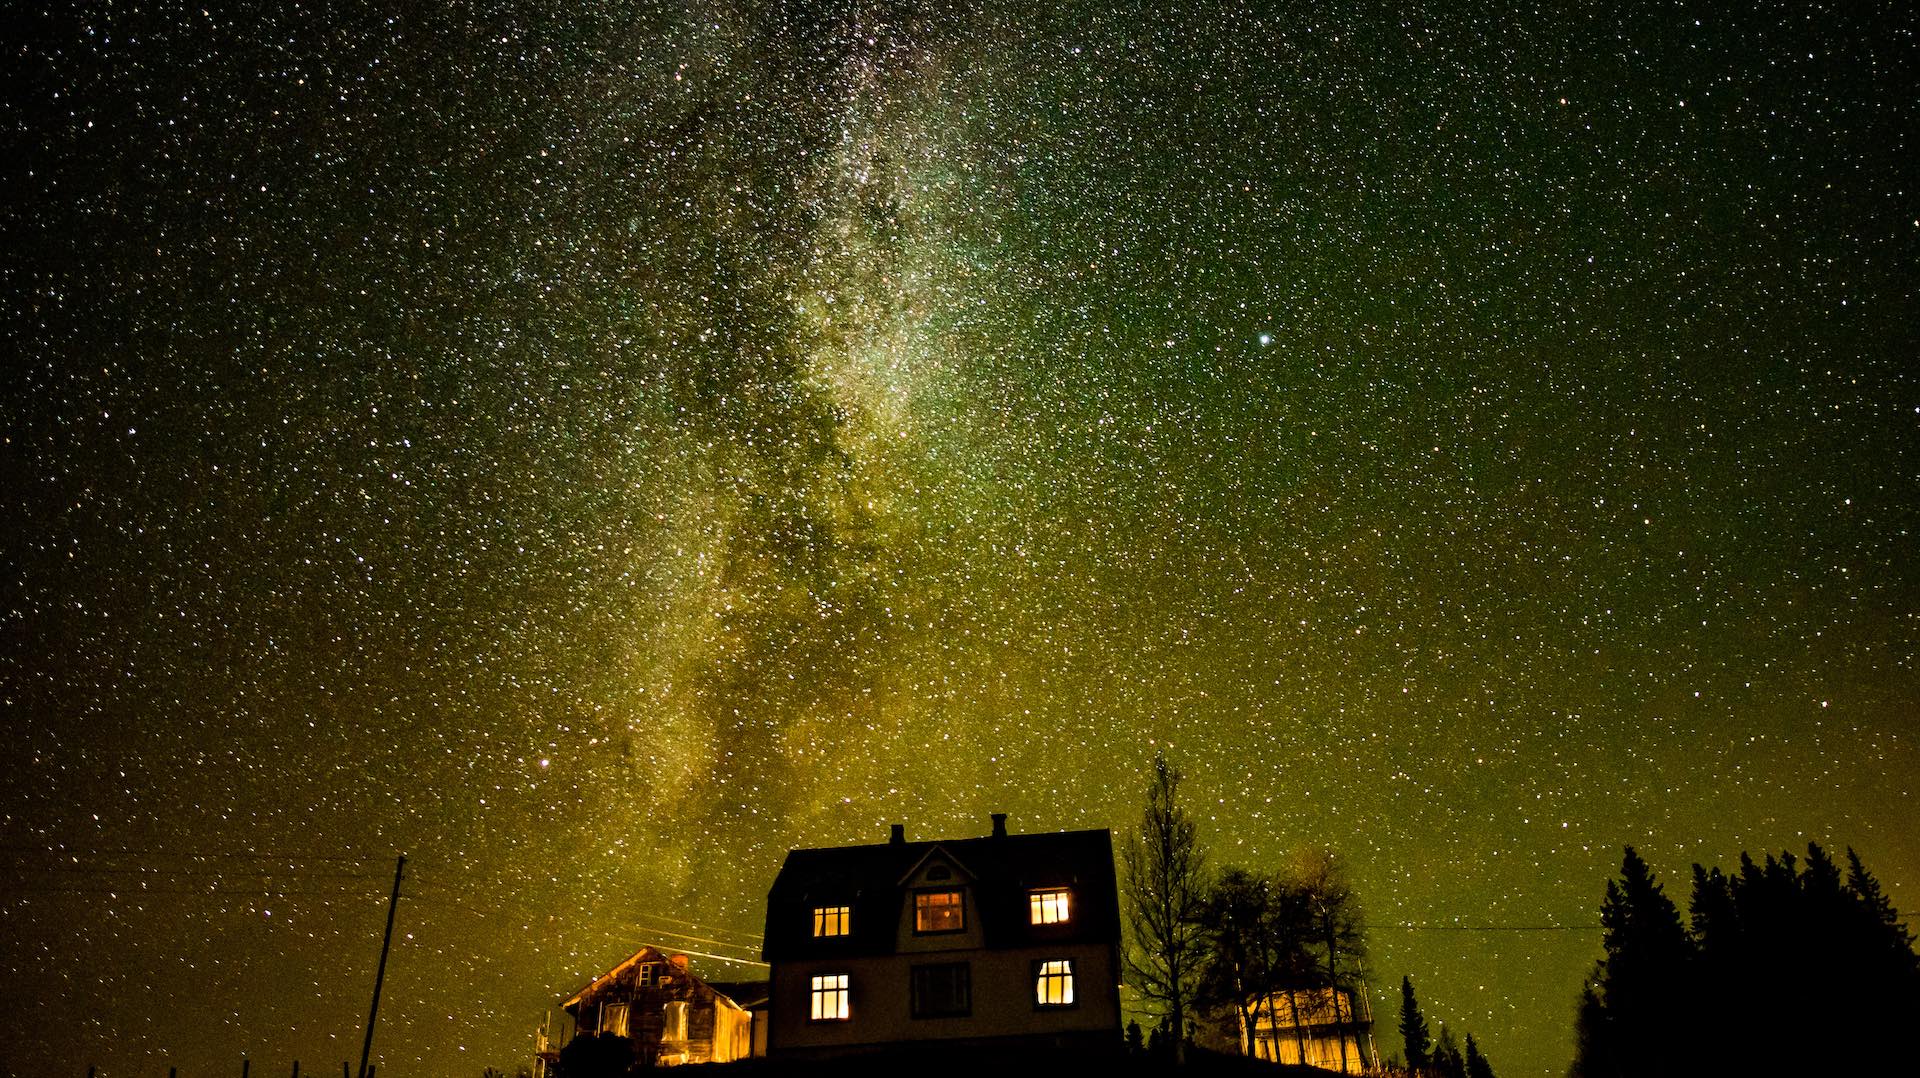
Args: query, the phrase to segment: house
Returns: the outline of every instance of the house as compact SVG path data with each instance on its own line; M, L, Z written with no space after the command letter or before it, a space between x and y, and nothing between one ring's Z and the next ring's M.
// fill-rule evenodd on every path
M823 1057L930 1045L951 1048L1118 1051L1120 1038L1120 918L1111 837L1106 829L1045 834L1009 834L1005 814L995 813L990 835L909 843L898 823L885 844L790 851L769 893L763 955L771 970L767 1052L776 1057Z
M1377 1059L1367 993L1320 986L1277 991L1272 997L1257 1002L1252 1009L1251 1054L1260 1059L1287 1064L1304 1064L1335 1072L1359 1074L1368 1071ZM1240 1013L1232 1007L1216 1009L1203 1024L1202 1043L1221 1050L1245 1051L1248 1043Z
M539 1033L536 1074L544 1078L565 1048L575 1037L595 1035L628 1038L637 1065L646 1066L732 1061L752 1055L753 1033L751 1015L746 1009L689 971L687 957L646 946L566 999L562 1006L570 1020L559 1033L550 1028Z

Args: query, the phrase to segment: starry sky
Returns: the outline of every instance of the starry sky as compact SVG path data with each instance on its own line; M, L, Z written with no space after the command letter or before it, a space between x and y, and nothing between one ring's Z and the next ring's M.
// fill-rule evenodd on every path
M1383 1014L1410 973L1433 1019L1474 1034L1503 1076L1562 1073L1603 882L1630 842L1683 894L1687 865L1813 841L1856 847L1905 911L1920 907L1915 541L1920 492L1920 192L1915 17L1899 3L1564 5L1306 3L521 2L225 6L124 0L16 12L5 35L0 291L5 312L0 837L0 1073L186 1077L356 1062L396 852L410 857L374 1056L382 1074L466 1076L526 1064L543 1007L647 941L690 949L710 976L750 978L766 889L786 848L981 833L997 809L1020 831L1133 823L1154 751L1172 754L1215 864L1273 870L1305 847L1338 851L1364 904Z

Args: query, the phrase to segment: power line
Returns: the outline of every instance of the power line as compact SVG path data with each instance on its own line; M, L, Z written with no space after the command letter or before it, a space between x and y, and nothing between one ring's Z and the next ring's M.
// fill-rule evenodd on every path
M763 961L684 948L675 948L676 952L733 964L769 968L769 964ZM425 901L447 905L477 916L490 916L494 911L481 910L444 896L430 896ZM664 935L675 935L657 930L649 930ZM533 912L525 907L521 907L521 912ZM735 946L728 944L721 944L725 946Z
M1448 925L1400 923L1394 924L1363 925L1358 927L1367 930L1436 931L1475 932L1532 932L1565 931L1590 932L1599 930L1599 925L1536 924L1532 925Z
M646 922L661 921L697 927L702 927L693 922L658 914L641 914L632 919L635 926L650 934L718 946L755 951L761 946L758 935L735 930L709 928L705 930L718 934L742 936L755 942L741 942L668 930ZM429 884L430 891L422 895L426 900L451 904L478 915L488 915L488 912L466 904L448 896L445 885ZM552 911L537 909L522 902L506 899L499 901L498 905L531 916L549 916Z

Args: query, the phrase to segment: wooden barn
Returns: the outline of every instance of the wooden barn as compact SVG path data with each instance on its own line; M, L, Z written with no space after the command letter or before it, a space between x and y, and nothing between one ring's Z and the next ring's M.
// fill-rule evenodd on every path
M572 1021L567 1037L541 1037L541 1072L547 1072L567 1042L588 1035L626 1038L631 1044L635 1063L642 1067L731 1061L752 1055L753 1031L752 1015L726 994L719 992L689 970L686 956L646 946L565 1000L562 1006Z

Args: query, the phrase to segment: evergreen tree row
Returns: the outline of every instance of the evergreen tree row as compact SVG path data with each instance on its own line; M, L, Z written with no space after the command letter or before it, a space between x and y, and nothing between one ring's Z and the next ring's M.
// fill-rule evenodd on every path
M1450 1030L1443 1022L1437 1041L1432 1037L1430 1028L1417 1000L1411 978L1403 977L1399 1029L1405 1051L1407 1073L1424 1078L1494 1078L1492 1069L1471 1033L1466 1034L1464 1052Z
M1920 963L1911 936L1877 881L1849 848L1845 874L1819 846L1810 844L1803 864L1789 852L1757 864L1744 852L1735 873L1695 866L1687 921L1644 861L1628 847L1619 880L1609 880L1601 910L1605 958L1598 963L1580 1002L1573 1078L1728 1073L1830 1074L1847 1072L1906 1073L1914 1064L1910 1031L1920 1027Z

